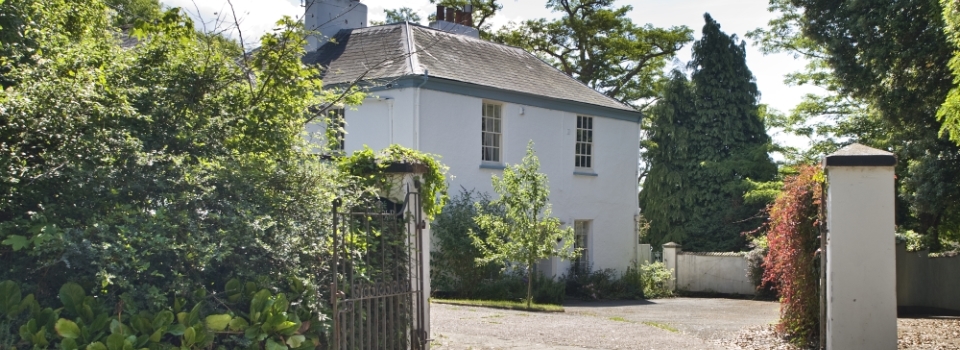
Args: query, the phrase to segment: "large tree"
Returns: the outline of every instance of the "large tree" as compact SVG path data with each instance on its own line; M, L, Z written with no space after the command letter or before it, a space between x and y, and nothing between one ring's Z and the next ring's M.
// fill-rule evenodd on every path
M695 202L687 176L696 170L697 162L690 152L690 142L694 134L692 122L695 118L696 111L691 101L695 100L689 81L682 72L675 70L662 92L660 100L651 109L648 115L651 120L649 137L643 141L644 157L649 169L645 177L639 199L643 215L650 225L645 234L645 239L655 244L670 242L684 242L687 238L685 226L690 217L687 208Z
M770 181L776 174L776 168L768 154L771 142L761 118L757 100L759 95L753 76L746 64L745 43L721 31L720 25L706 13L701 39L694 43L692 60L688 66L693 70L689 86L681 74L675 74L669 88L664 91L663 106L657 105L651 133L657 148L644 154L651 167L641 193L641 210L651 226L647 237L652 243L660 244L672 239L695 251L729 251L743 248L745 241L741 233L759 225L758 214L763 207L763 203L745 203L743 197L750 186L748 181Z
M898 187L897 225L928 235L932 248L939 249L939 234L957 235L952 223L960 219L960 186L960 148L939 131L951 131L950 118L942 127L936 114L952 85L948 63L954 50L947 39L941 5L935 0L913 0L889 2L874 2L811 0L771 0L770 10L779 14L766 28L750 33L766 52L788 52L811 59L810 69L787 77L790 81L799 84L811 83L826 88L827 93L819 96L810 95L792 112L787 124L792 130L815 138L814 149L807 158L814 158L851 142L858 142L892 151L901 159L896 171Z
M651 25L640 26L633 23L626 15L632 10L631 6L614 7L614 0L547 0L547 7L555 12L559 12L562 16L555 20L539 19L511 25L500 30L493 37L494 41L523 48L536 54L568 75L610 97L639 109L646 107L654 100L663 82L665 66L685 44L692 40L692 31L686 27L658 28Z
M5 89L0 92L0 199L0 279L15 279L37 293L38 298L53 295L65 281L76 281L103 300L115 301L123 294L141 307L164 304L171 295L182 296L199 288L219 287L231 277L284 281L293 276L308 285L322 285L320 270L330 218L325 216L339 183L337 173L313 159L301 134L311 110L333 98L320 90L319 71L301 64L304 29L291 18L280 19L276 30L264 35L258 51L246 55L236 42L195 31L192 21L175 8L159 15L152 21L141 21L127 38L118 13L99 0L25 0L2 3L0 14ZM144 13L160 13L158 7Z

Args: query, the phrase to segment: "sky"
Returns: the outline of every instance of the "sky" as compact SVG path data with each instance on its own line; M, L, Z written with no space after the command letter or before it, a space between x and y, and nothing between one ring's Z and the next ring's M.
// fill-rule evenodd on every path
M763 26L775 16L767 11L768 0L617 0L616 6L630 5L634 9L627 14L635 24L651 24L658 27L686 26L694 30L694 37L698 39L704 23L703 14L708 12L721 25L721 29L728 34L734 34L747 41L747 63L754 75L761 94L760 102L782 112L789 112L805 94L818 92L817 88L785 85L783 81L786 74L801 70L806 62L786 54L763 55L752 41L745 37L747 32ZM245 43L255 42L259 36L273 28L276 21L285 15L299 18L302 14L301 0L232 0ZM209 29L218 28L218 21L229 19L228 23L233 23L230 8L226 0L160 0L165 6L182 8ZM540 18L554 18L559 16L545 8L546 0L500 0L503 10L490 20L495 28L508 23ZM369 21L385 19L383 10L410 6L424 19L437 8L427 0L361 0L369 9ZM805 140L778 132L773 132L774 141L792 146L805 146ZM686 45L672 65L678 67L685 66L690 59L690 45ZM237 38L236 31L230 31L227 35Z

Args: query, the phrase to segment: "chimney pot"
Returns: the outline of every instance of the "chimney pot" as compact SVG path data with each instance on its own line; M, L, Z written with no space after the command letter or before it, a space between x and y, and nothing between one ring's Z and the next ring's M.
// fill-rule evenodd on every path
M445 19L445 7L442 5L437 5L437 9L436 20L439 21L444 21Z
M456 10L455 13L455 23L458 24L463 24L463 12L460 10Z
M447 22L454 22L455 20L455 9L450 7L449 7L447 8L446 9L446 15L445 17Z

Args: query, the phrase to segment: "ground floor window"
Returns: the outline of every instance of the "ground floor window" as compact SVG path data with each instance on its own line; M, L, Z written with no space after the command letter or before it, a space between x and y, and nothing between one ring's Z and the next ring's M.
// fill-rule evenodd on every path
M582 272L589 272L590 268L590 261L589 238L591 221L587 220L576 220L574 224L574 233L575 239L573 248L580 249L580 256L573 261L575 271Z

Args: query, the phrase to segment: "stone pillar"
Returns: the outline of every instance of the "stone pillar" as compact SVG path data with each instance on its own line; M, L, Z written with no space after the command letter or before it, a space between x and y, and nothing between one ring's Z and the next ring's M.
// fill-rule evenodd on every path
M894 191L894 168L896 160L892 153L854 144L824 158L827 186L826 298L827 302L826 349L897 349L897 317Z
M678 279L677 258L678 254L681 250L681 245L673 242L670 242L663 245L663 256L662 256L665 267L672 272L673 277L670 283L670 290L675 292Z

